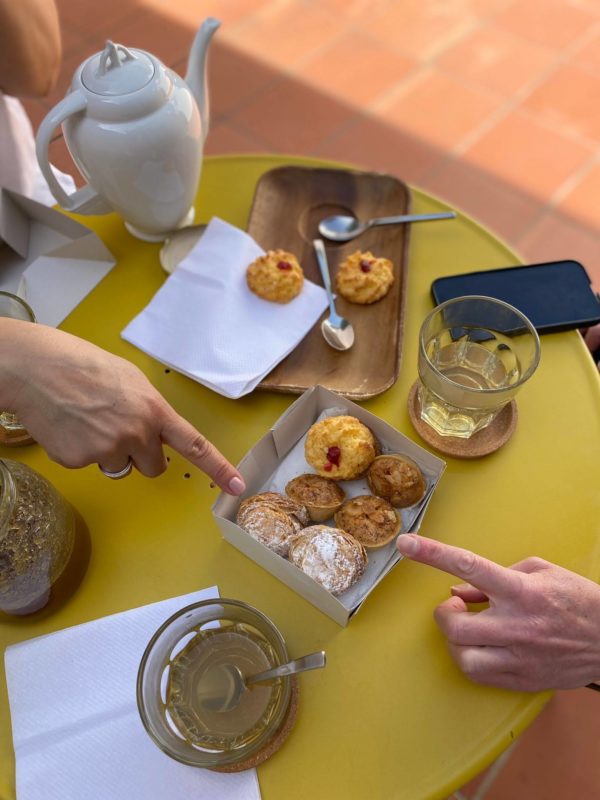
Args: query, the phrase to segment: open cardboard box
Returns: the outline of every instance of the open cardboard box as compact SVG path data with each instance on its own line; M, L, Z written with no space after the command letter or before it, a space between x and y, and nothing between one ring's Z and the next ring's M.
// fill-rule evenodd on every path
M298 474L312 471L304 459L304 440L309 427L320 418L333 414L348 414L357 418L370 428L380 443L383 452L405 454L419 465L426 479L428 489L419 504L399 511L402 517L402 532L417 532L434 491L445 469L445 462L418 445L373 414L339 395L321 386L316 386L299 397L241 461L238 467L246 482L248 496L264 491L284 492L286 483ZM225 539L341 625L346 625L375 587L402 558L393 542L381 548L368 550L369 564L361 579L343 594L335 597L294 565L257 541L235 523L240 499L221 493L211 510ZM371 493L365 479L340 482L348 497Z

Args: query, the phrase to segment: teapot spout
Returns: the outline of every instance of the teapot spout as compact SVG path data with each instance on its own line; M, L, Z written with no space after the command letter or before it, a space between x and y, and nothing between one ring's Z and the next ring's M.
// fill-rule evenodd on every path
M191 48L185 80L188 86L196 100L200 112L203 139L205 139L208 131L209 119L209 106L206 63L208 46L212 37L221 24L219 20L209 17L203 23L197 33Z

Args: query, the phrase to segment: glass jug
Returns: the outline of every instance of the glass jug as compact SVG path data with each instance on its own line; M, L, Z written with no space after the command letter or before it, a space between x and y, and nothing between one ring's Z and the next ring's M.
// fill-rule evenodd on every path
M0 459L0 610L9 614L27 614L41 609L49 601L51 588L62 574L72 555L75 538L75 520L73 510L52 485L42 476L26 465L7 459Z

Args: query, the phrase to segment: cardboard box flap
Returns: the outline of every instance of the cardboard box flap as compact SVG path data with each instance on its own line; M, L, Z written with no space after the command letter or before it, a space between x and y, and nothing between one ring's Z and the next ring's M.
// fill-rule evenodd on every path
M273 442L279 459L284 457L313 422L318 412L317 407L317 397L314 388L302 395L286 410L271 430Z
M29 220L27 215L16 202L12 192L8 190L0 191L0 239L4 242L16 253L24 258L27 256L29 243Z
M51 208L11 191L0 189L0 234L7 245L0 250L0 289L19 295L31 306L39 322L54 326L59 324L85 297L116 263L111 253L97 236L82 224Z

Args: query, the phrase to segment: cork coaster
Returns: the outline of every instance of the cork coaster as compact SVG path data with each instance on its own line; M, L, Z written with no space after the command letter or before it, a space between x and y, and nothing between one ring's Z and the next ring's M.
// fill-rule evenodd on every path
M290 701L287 712L280 727L271 739L265 743L261 749L245 760L231 765L211 768L210 770L225 773L231 773L238 772L257 767L264 762L279 750L288 737L294 725L297 715L299 695L299 685L297 676L290 676L291 688L291 692Z
M408 409L411 422L416 431L426 443L443 454L466 459L482 457L496 451L506 443L512 435L516 427L518 415L516 402L513 400L505 406L491 424L468 439L441 436L420 418L420 414L417 387L419 382L415 382L411 388L408 398Z
M22 427L11 429L6 428L0 424L0 445L10 447L23 446L35 443L35 441L31 435L26 429Z

